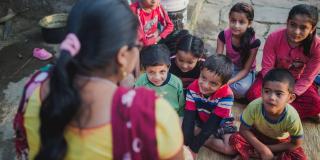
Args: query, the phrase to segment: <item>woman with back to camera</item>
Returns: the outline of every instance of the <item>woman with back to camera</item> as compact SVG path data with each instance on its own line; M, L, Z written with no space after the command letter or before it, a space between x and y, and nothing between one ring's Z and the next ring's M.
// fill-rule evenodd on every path
M44 68L34 74L25 87L24 93L15 119L14 126L16 133L16 147L18 159L54 160L61 159L149 159L183 159L182 150L183 140L177 114L164 99L157 97L153 91L142 88L131 90L115 85L133 70L139 57L139 45L137 45L137 33L138 21L124 2L119 0L79 0L73 8L68 18L68 34L61 45L61 54L54 66Z

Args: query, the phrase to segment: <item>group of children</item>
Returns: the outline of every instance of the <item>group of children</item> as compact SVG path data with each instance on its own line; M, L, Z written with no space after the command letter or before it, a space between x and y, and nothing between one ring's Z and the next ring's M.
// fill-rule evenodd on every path
M61 52L55 65L39 70L26 85L14 122L17 159L183 159L183 143L195 158L201 146L205 146L215 151L241 159L259 158L265 160L278 159L285 160L294 159L303 160L308 159L301 147L304 135L301 120L307 118L320 122L320 99L317 87L314 81L320 69L320 39L315 32L318 21L318 11L316 7L304 4L295 5L290 11L287 21L287 26L270 34L264 46L261 72L255 75L256 57L260 42L253 29L254 10L251 5L242 2L234 4L229 13L229 27L218 34L216 53L207 57L203 41L185 30L173 32L174 27L166 12L161 6L158 0L138 0L129 7L124 1L106 0L79 0L71 10L68 20L68 34L60 46ZM234 100L245 98L251 101L244 110L240 117L241 124L239 129L235 126L232 110ZM120 86L129 72L137 75L132 89ZM144 46L140 53L141 42ZM182 123L179 123L178 114Z
M206 57L203 41L199 38L190 34L182 34L172 38L176 39L175 50L169 50L164 44L171 38L169 34L173 29L171 21L157 0L141 0L131 5L133 12L137 14L140 23L139 36L145 47L140 54L140 62L144 73L135 81L135 86L145 86L152 89L169 101L180 117L183 117L182 128L184 136L184 144L196 155L202 145L214 150L229 155L239 155L234 159L248 159L252 157L264 159L307 159L301 147L303 136L303 127L300 119L310 118L316 121L320 121L320 99L317 91L317 87L313 82L320 69L320 40L316 33L316 26L318 19L318 12L316 7L309 5L302 4L294 6L291 10L287 22L287 27L274 32L268 38L264 47L262 65L262 71L255 81L256 56L261 43L255 36L255 32L253 28L254 10L250 4L241 2L234 5L229 12L229 27L219 33L217 40L216 54ZM239 133L233 123L234 119L231 112L234 99L242 99L246 98L251 101L241 115L241 123Z

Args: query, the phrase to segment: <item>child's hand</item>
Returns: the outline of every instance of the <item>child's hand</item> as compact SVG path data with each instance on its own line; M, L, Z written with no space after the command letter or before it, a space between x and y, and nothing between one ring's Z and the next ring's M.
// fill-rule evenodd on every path
M160 31L158 29L153 35L153 36L155 39L156 43L158 43L161 39L160 35Z
M262 160L270 160L274 159L274 156L272 152L269 148L266 147L261 153L260 151L260 156Z
M161 37L159 35L156 39L156 43L158 43L161 39Z

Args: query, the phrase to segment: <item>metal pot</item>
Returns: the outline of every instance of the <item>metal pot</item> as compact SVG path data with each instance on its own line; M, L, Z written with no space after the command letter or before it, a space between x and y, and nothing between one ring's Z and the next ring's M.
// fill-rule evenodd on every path
M65 38L66 34L66 26L68 15L69 14L63 13L57 13L59 14L54 14L47 16L43 18L39 21L39 25L41 26L42 30L42 35L45 42L50 43L61 43L64 38Z

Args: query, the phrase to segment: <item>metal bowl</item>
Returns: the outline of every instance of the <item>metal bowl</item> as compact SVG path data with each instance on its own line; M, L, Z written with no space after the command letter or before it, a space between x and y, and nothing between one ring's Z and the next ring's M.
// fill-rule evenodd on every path
M57 13L59 14L54 14L47 16L43 18L39 21L39 25L41 26L42 30L42 35L46 43L60 43L64 38L66 34L66 26L67 22L68 14L64 13Z

